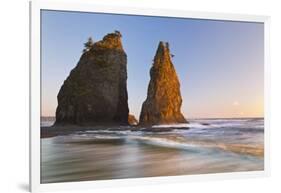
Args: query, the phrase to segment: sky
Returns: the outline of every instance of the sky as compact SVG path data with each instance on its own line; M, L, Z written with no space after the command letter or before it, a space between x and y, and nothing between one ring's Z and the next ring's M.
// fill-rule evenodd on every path
M57 104L57 95L61 86L73 68L77 65L83 49L83 43L87 41L88 37L92 37L94 41L99 41L107 34L117 30L121 32L123 47L127 55L127 71L128 77L127 84L130 112L138 118L142 104L146 97L148 84L150 79L149 72L159 41L165 41L169 42L171 52L174 56L172 60L181 84L181 93L183 101L182 110L185 117L192 118L263 117L264 105L264 25L261 23L177 18L123 15L96 13L69 12L59 11L41 10L41 83L42 87L41 94L41 116L54 116Z

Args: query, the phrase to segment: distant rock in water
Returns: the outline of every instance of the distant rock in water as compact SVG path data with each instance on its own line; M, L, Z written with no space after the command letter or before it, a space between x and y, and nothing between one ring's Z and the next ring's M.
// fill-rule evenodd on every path
M148 88L147 97L142 106L140 117L140 125L153 125L164 124L185 123L187 122L181 112L182 99L180 92L180 84L175 70L171 60L171 56L168 43L160 42L155 56L153 65L150 71L150 75L151 79Z
M123 50L120 33L115 32L106 35L102 40L95 43L90 42L85 44L85 48L81 57L77 65L70 73L70 74L64 82L57 96L58 104L56 111L56 119L55 124L97 125L105 124L114 125L128 125L128 115L129 111L128 106L127 83L127 57L125 51Z
M129 126L130 125L138 125L138 121L135 117L134 115L129 114L128 119Z

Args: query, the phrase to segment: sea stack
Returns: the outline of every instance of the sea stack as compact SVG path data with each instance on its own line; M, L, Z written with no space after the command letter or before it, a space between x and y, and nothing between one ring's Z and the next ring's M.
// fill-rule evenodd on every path
M150 70L150 80L147 93L147 97L142 106L140 117L139 121L140 125L151 125L170 124L185 123L187 122L181 112L182 99L180 91L180 85L179 80L171 59L171 54L169 48L169 44L161 41L159 44L154 60L153 64Z
M121 33L117 31L114 33L107 34L102 40L95 43L91 42L87 42L82 55L76 67L71 72L61 87L57 96L58 104L56 111L56 118L55 125L61 125L71 124L78 125L128 125L128 115L129 111L128 106L127 81L127 56L122 46L121 37Z

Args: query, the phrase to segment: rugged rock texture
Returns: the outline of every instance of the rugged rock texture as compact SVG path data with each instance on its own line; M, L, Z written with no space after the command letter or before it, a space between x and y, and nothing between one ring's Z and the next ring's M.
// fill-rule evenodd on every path
M183 123L187 122L182 114L180 110L182 104L182 100L180 92L180 84L175 70L171 60L171 56L168 43L160 42L155 56L153 65L150 71L150 75L151 79L149 83L147 97L142 106L142 108L139 123L140 121L140 125L151 125L164 124Z
M64 82L57 96L58 104L56 111L56 120L55 124L96 125L106 124L113 125L128 125L128 113L127 78L127 56L123 49L121 41L121 35L118 31L107 35L100 41L95 43L83 53L77 65L70 73L70 74Z
M128 119L129 126L130 125L138 125L138 121L135 117L134 115L129 114Z

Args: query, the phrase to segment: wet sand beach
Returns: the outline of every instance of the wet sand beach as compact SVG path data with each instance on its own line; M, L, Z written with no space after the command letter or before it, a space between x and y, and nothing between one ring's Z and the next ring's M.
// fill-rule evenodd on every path
M247 171L253 171L264 170L263 125L263 119L213 119L211 120L191 120L188 125L188 129L164 126L163 127L172 128L162 132L145 131L132 129L94 129L84 128L77 131L71 131L50 136L41 139L41 182L44 183L115 179L160 176L168 176L196 174Z

